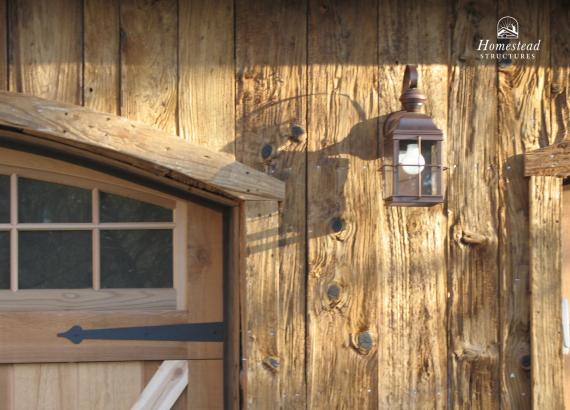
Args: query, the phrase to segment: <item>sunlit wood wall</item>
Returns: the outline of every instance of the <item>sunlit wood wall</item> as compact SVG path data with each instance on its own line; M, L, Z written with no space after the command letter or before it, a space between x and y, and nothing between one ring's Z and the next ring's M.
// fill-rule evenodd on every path
M569 126L570 5L563 1L452 1L232 0L0 0L0 86L10 90L77 104L138 119L232 156L287 182L287 198L280 208L280 231L269 233L280 247L277 310L271 313L271 326L247 337L265 359L258 363L244 363L249 381L243 403L248 408L321 409L409 408L520 409L530 408L529 337L528 182L523 176L521 154L567 136ZM403 70L406 63L419 64L420 86L429 98L427 110L445 132L448 188L445 205L428 208L386 208L382 200L382 176L379 155L383 116L398 109ZM531 63L480 63L473 46L482 38L495 38L497 18L511 14L519 20L523 41L542 41L541 51ZM481 244L469 239L485 237Z

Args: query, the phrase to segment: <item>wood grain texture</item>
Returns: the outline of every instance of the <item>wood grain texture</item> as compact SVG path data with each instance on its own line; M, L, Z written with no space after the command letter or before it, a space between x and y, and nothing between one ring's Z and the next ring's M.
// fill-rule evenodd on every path
M500 297L499 314L501 405L503 409L530 409L529 395L537 396L532 388L529 372L521 366L521 360L530 353L529 341L530 337L529 260L528 244L529 238L529 205L528 180L524 176L524 152L551 144L549 103L548 96L548 72L550 37L550 16L548 3L542 4L532 1L506 1L498 3L498 16L506 15L516 7L519 25L526 28L520 35L520 41L536 41L541 38L543 50L536 53L536 62L515 61L511 64L499 64L498 125L499 218L499 251Z
M40 143L45 140L81 150L113 160L163 178L179 182L244 199L282 199L284 194L284 184L278 180L237 162L229 155L215 152L175 137L139 122L131 121L125 118L92 111L85 108L12 93L0 92L0 125L17 128L30 135L33 141Z
M566 177L570 175L570 141L562 141L551 145L524 153L524 170L525 176L547 176Z
M306 66L306 0L293 1L238 1L236 5L237 107L237 154L242 162L261 170L265 170L286 183L286 197L279 209L279 232L280 248L279 271L280 305L280 386L280 406L290 409L305 408L306 387L305 374L305 287L306 269L305 265L306 217L306 135L303 130L306 126L307 87ZM270 147L273 153L264 159L261 154L262 147Z
M213 150L234 154L235 108L234 36L234 17L233 2L226 0L194 0L179 2L179 54L178 69L180 78L178 86L179 102L179 128L181 136L193 142L207 146Z
M15 410L14 405L14 392L15 384L14 367L16 365L10 364L0 364L0 395L2 408L5 410Z
M231 405L224 407L224 390L223 375L224 365L222 360L189 360L188 365L189 379L187 395L187 407L183 407L189 410L220 410L225 408L234 409Z
M570 300L570 186L564 185L562 193L561 240L561 297ZM570 408L570 359L569 355L563 355L563 373L562 377L564 393L564 403L566 409Z
M462 1L455 3L451 58L448 141L448 222L450 235L448 261L450 300L448 321L450 346L450 389L451 409L484 409L497 408L500 404L499 377L498 292L499 283L498 250L498 184L497 143L495 137L497 126L497 79L495 66L491 64L481 64L472 46L472 38L480 33L494 33L496 24L495 14L487 11L496 6L494 1L473 3ZM466 239L473 232L485 238L482 244L472 244Z
M243 252L241 313L242 311L242 391L244 395L243 407L249 409L262 409L273 408L280 399L280 366L281 362L279 340L279 284L278 265L279 259L278 236L278 212L277 201L254 202L245 202L242 208L242 240Z
M143 362L129 362L93 363L82 363L78 364L78 409L93 410L121 410L128 409L137 399L144 386L141 378ZM27 384L34 383L33 379L25 381ZM64 386L64 391L67 390Z
M17 312L87 310L99 311L110 310L176 310L176 291L172 289L104 289L95 291L91 289L71 289L69 290L21 290L17 292L6 290L0 290L0 311L5 312L12 311Z
M226 340L224 352L224 368L225 406L229 409L236 410L240 408L240 399L243 398L240 382L241 366L241 324L242 284L244 249L242 242L242 223L240 219L241 211L240 207L233 207L224 214L226 241L227 263L225 267L224 286L224 317L226 328Z
M188 384L188 362L185 360L165 360L160 366L131 408L131 410L144 410L148 409L165 410L170 410Z
M376 64L365 65L364 61L378 61L378 24L376 7L365 1L310 1L308 33L308 158L307 207L308 221L307 344L307 408L376 408L378 404L378 346L382 344L378 327L378 299L379 239L378 220L382 207L378 153L378 69ZM353 386L350 394L341 394L347 385Z
M121 114L129 118L142 121L173 134L177 134L177 32L177 0L127 0L121 2L120 9L121 50Z
M68 363L66 364L22 364L15 366L14 387L14 409L45 409L74 410L80 408L79 405L79 365L75 363Z
M0 313L0 363L20 363L106 361L187 359L197 358L202 359L221 359L223 352L222 342L171 342L149 341L108 341L86 340L76 345L67 340L57 337L57 333L64 332L78 323L85 329L184 323L189 321L185 311L165 311L161 312L129 311L84 312L18 312Z
M379 409L440 409L446 407L447 379L446 313L446 240L447 220L440 205L429 208L409 208L387 207L381 202L379 239L366 241L379 243L379 270L377 290L379 311L378 376ZM446 3L437 1L423 2L382 1L378 12L379 74L381 126L385 115L401 109L400 99L404 70L402 63L419 64L419 88L429 97L424 111L432 116L438 126L446 132L448 109L447 87L448 81L447 53L448 41L445 31L448 11ZM361 223L371 223L375 218L361 215ZM425 25L423 21L425 15L430 15L430 25ZM380 200L384 194L381 187L377 194Z
M561 317L561 245L560 241L561 229L560 221L561 215L561 180L554 177L530 177L529 194L530 208L529 212L530 232L529 244L530 264L530 316L531 324L530 333L532 373L532 409L564 409L563 392Z
M84 59L83 80L83 94L84 98L83 105L97 111L119 115L120 85L119 76L120 60L119 0L85 0L83 8L84 35L83 55Z
M8 0L0 0L0 21L3 23L0 27L0 90L8 90L8 71L9 73L8 64L8 19L8 7L7 9Z
M79 104L81 100L82 44L82 3L74 0L22 0L10 2L10 90L69 103Z
M550 106L551 122L551 141L561 141L565 139L570 139L570 67L569 63L570 37L570 2L567 0L559 0L551 2L550 29L550 67L551 75L550 94L551 102Z

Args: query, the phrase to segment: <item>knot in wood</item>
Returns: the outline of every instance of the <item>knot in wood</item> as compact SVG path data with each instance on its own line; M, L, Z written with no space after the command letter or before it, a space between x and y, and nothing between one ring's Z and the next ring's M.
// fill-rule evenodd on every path
M338 233L342 231L344 229L345 223L343 219L339 217L333 217L330 223L331 230L335 233Z
M369 331L363 331L356 334L353 334L351 338L352 346L359 354L364 355L368 354L372 349L374 345L373 338Z
M264 366L274 373L278 372L280 365L280 360L278 357L272 356L267 356L263 361Z
M466 229L459 227L458 226L454 233L455 240L463 244L467 245L471 245L478 246L485 245L489 242L489 238L486 235Z
M272 145L268 144L264 144L261 149L261 155L262 159L266 161L271 159L274 155L274 151L275 151Z
M301 126L298 124L292 124L290 128L290 139L295 142L300 142L300 137L305 134L305 129Z
M527 354L525 355L523 355L520 359L520 365L522 369L526 371L530 371L531 369L531 356Z

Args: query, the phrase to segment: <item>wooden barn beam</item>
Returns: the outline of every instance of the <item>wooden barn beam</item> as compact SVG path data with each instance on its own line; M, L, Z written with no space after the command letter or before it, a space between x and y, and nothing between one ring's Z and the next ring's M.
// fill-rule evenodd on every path
M529 188L530 212L530 235L529 248L530 260L531 328L530 332L531 356L532 403L532 409L563 409L562 337L561 332L561 212L561 180L555 177L533 176L530 180Z
M565 140L546 147L529 152L525 154L525 176L546 176L565 177L570 176L570 140Z
M0 92L0 126L33 137L37 143L45 141L96 154L163 178L211 192L243 200L282 200L284 196L284 184L280 181L234 160L232 156L212 151L147 125L121 117L97 112L82 107L15 93Z

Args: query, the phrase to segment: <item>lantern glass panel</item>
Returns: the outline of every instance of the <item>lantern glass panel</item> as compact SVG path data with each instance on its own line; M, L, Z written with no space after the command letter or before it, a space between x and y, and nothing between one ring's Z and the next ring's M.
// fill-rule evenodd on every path
M398 165L395 169L396 174L395 178L396 188L394 195L399 196L411 196L418 197L420 193L419 189L419 185L420 179L418 174L418 170L422 167L418 165Z
M440 154L441 150L439 149L442 142L435 140L429 140L421 139L421 154L425 161L426 165L440 165L441 161Z
M441 166L426 166L421 175L422 191L422 195L426 196L441 195Z

